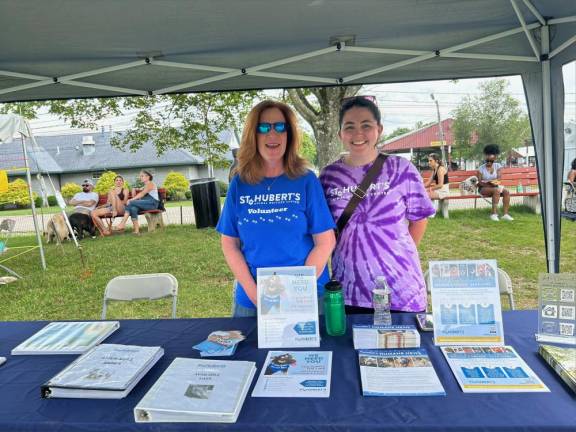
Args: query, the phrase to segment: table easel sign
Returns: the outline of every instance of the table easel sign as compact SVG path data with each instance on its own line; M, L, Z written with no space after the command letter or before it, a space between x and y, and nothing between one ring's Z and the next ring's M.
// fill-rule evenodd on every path
M298 266L291 267L257 268L257 292L258 348L277 348L320 347L316 270L314 266Z
M570 345L576 345L576 274L572 273L561 273L557 274L547 273L539 274L539 281L538 285L539 299L538 333L536 335L537 342L547 342Z
M497 264L495 260L460 260L456 261L430 261L429 266L429 276L431 293L434 328L434 341L436 345L452 345L485 346L504 345L504 339L500 294L497 274Z

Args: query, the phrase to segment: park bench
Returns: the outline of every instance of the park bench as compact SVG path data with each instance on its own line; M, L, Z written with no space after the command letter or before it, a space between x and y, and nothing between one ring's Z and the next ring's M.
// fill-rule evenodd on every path
M165 210L164 205L166 201L166 189L159 187L158 192L161 203L161 209L139 211L138 215L144 215L147 221L149 232L155 231L157 227L164 228L164 223L162 215ZM110 211L107 215L102 216L102 219L106 219L109 227L111 229L114 217ZM99 199L98 206L105 205L107 202L108 194L99 194ZM129 198L140 191L139 188L129 192ZM123 214L115 215L116 218L125 216Z
M537 171L535 167L512 167L510 168L502 168L501 177L501 183L510 193L510 197L523 197L522 204L531 207L537 215L541 213ZM439 205L438 209L442 214L444 218L449 218L449 202L453 200L457 200L474 199L474 208L477 208L477 199L488 199L481 196L477 191L473 193L468 192L464 192L460 186L462 182L472 176L477 176L477 170L457 170L448 172L450 195L442 199L438 199ZM422 175L425 180L432 175L432 171L424 171Z

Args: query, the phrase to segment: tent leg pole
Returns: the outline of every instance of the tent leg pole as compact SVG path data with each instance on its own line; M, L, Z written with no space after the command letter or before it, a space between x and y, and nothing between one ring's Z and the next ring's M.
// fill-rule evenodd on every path
M28 162L28 158L26 146L24 136L21 135L22 146L23 150L24 160L28 185L29 195L31 202L31 206L33 219L36 235L37 241L39 248L42 268L46 271L46 263L45 259L43 246L42 241L40 234L37 217L35 205L33 195L32 183L32 179L30 173L30 168Z
M551 77L550 60L546 59L541 62L542 74L543 108L543 131L544 163L545 167L544 172L544 176L546 197L544 210L545 214L545 226L547 257L547 267L549 273L557 273L559 269L558 257L556 257L556 227L554 203L554 175L553 156L554 154L552 132L552 112L551 89ZM549 38L549 26L541 26L541 46L542 54L548 54L550 49Z

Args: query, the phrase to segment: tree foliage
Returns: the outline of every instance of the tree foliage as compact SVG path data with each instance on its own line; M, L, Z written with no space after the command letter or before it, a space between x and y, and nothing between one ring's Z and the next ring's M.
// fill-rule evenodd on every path
M411 131L412 129L405 127L401 127L394 129L392 132L384 137L384 140L389 140L398 136L403 135Z
M17 179L13 181L8 183L8 189L6 192L0 193L0 205L11 204L15 204L20 207L22 207L30 205L30 198L29 193L28 186L27 182L21 179ZM35 198L38 196L34 193L33 196Z
M302 117L309 123L312 128L317 146L318 167L321 169L338 158L342 150L342 146L338 136L339 127L338 122L338 117L339 111L343 98L353 96L357 94L362 86L343 86L339 87L331 87L300 89L292 89L288 90L288 100Z
M476 96L467 96L453 112L454 119L453 130L455 141L453 152L458 157L469 159L475 159L481 156L483 147L488 144L497 144L504 154L512 149L523 145L525 140L530 137L530 126L528 117L520 107L520 103L507 92L508 83L505 79L486 81L480 85L480 94Z
M82 191L82 190L81 186L75 183L67 183L62 186L61 191L62 196L67 199L71 199L75 194Z
M159 155L170 149L185 149L204 158L206 163L215 167L225 167L228 162L224 157L229 149L227 144L220 141L220 133L230 129L240 130L246 115L261 93L254 91L236 92L180 94L143 97L129 97L17 103L0 105L1 111L18 113L28 118L35 118L39 109L43 107L47 111L69 122L73 128L97 128L97 122L108 117L120 116L128 112L136 112L132 126L124 132L115 134L112 139L112 145L124 150L137 151L147 141L153 142Z
M303 131L302 138L302 146L300 150L301 156L305 158L312 166L317 166L318 162L317 150L316 143L313 137L312 137L307 133Z
M107 194L115 185L114 180L118 174L113 171L105 171L100 177L94 188L94 192L101 194ZM124 179L124 187L129 189L129 183Z
M167 175L164 181L163 186L166 190L169 196L174 196L178 192L185 193L189 187L189 183L185 176L179 172L171 171Z

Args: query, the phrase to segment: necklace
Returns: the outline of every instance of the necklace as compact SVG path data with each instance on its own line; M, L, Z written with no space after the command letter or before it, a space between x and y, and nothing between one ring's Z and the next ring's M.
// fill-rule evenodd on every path
M280 175L276 177L270 182L271 183L267 185L267 191L270 191L275 182L282 176Z

